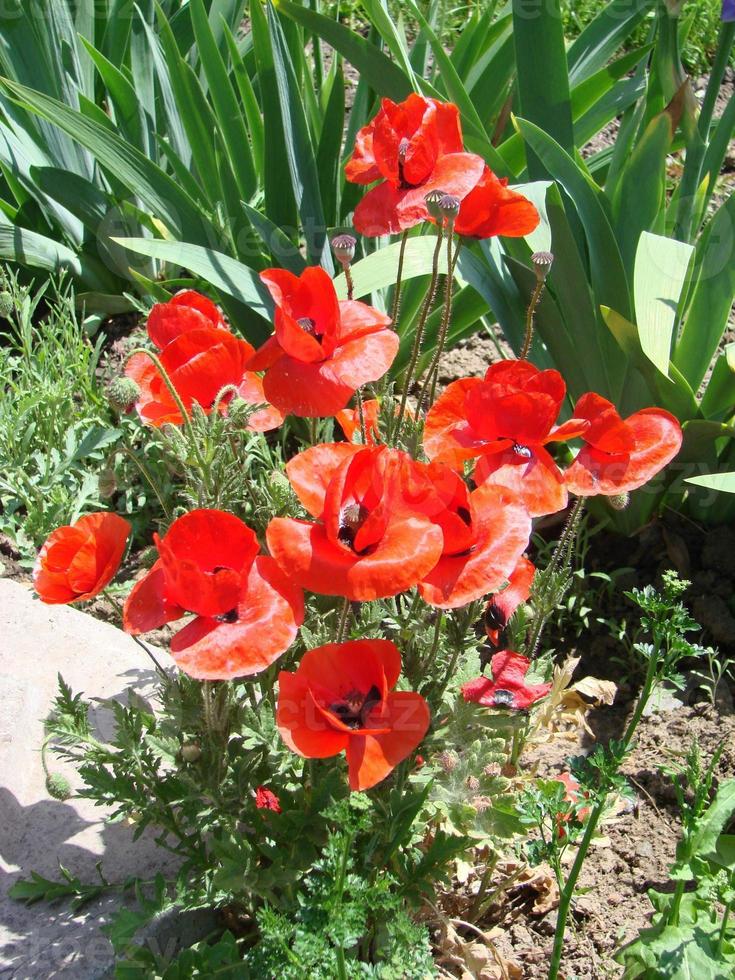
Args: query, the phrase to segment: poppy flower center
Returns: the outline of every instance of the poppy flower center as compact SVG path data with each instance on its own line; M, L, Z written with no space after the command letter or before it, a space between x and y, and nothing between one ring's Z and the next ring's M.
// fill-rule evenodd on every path
M352 729L357 729L366 727L368 717L371 711L381 701L380 692L377 686L373 685L366 694L356 691L349 692L342 700L329 705L329 710L335 714L343 724Z
M506 622L506 618L502 611L492 602L487 605L484 617L485 625L487 629L496 630L501 630L505 628Z
M520 457L524 459L528 459L532 457L532 452L530 448L524 445L514 442L512 449L515 454Z
M238 621L239 616L237 608L234 608L226 612L218 615L214 617L217 622L221 623L232 624Z
M398 173L399 187L403 190L413 186L405 180L404 171L404 167L410 143L408 137L402 137L399 143L397 155L398 159Z
M512 692L505 689L496 689L493 694L493 705L500 707L514 707L515 696Z
M323 335L317 332L315 321L309 317L302 317L297 320L299 325L306 334L314 337L317 341L321 341Z
M456 511L457 515L463 522L467 527L471 526L471 515L469 509L463 506L459 506Z
M354 541L358 531L368 516L368 511L362 504L352 503L343 508L340 514L338 536L339 541L354 549Z

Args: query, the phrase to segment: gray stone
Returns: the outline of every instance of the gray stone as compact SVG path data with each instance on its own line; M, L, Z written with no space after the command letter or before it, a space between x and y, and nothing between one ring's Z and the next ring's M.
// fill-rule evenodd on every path
M84 692L88 698L124 700L131 688L144 697L150 695L155 677L151 663L141 648L126 634L71 607L43 605L24 585L0 578L0 689L3 695L0 716L0 980L43 980L47 978L90 980L107 975L113 961L111 946L99 930L122 901L119 896L108 896L87 906L76 916L62 903L26 906L8 898L7 889L18 879L36 871L47 878L59 878L59 862L84 881L98 881L95 866L99 861L108 881L122 881L134 874L149 879L159 871L169 876L175 873L175 860L146 836L133 843L131 828L123 823L105 823L105 811L82 799L57 800L47 794L40 753L44 723L57 689L57 673L61 673L74 692ZM102 702L93 710L94 725L103 737L111 733L111 714ZM49 767L67 776L74 787L80 785L76 773L49 753ZM164 652L155 652L164 665L171 664Z

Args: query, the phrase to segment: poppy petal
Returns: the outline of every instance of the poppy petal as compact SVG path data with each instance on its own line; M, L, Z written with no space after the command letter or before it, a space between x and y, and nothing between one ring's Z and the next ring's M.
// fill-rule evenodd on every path
M204 680L227 680L260 672L277 660L293 642L303 618L303 600L299 591L288 581L272 559L261 555L255 561L250 571L244 591L237 607L238 618L233 624L199 616L172 637L170 647L173 658L179 667L190 676Z
M398 334L391 330L384 329L346 342L337 348L328 364L328 370L337 381L355 391L367 383L376 381L383 377L389 369L398 351L399 343Z
M440 190L447 194L457 197L462 201L478 182L482 174L485 164L481 157L475 154L459 152L445 155L439 158L429 179L419 186L403 192L399 192L401 196L396 205L396 218L402 230L408 228L422 221L430 219L424 197L433 190Z
M600 494L609 496L638 489L660 472L679 452L682 442L681 424L673 416L661 409L650 408L641 410L628 418L624 423L635 444L635 449L628 454L623 453L613 454L604 453L591 446L584 446L565 474L565 482L570 491L580 496L588 496Z
M326 645L307 651L301 659L298 670L312 690L322 689L330 701L336 701L353 691L367 692L374 686L379 687L384 697L388 690L394 687L401 673L401 656L395 644L388 640L366 639Z
M488 482L516 491L533 518L558 512L566 506L568 499L567 489L560 471L549 454L540 446L535 446L529 456L521 455L514 449L480 457L473 473L473 479L478 486Z
M440 461L461 469L464 461L480 454L484 441L476 435L467 422L465 405L468 394L476 387L483 384L482 379L472 378L464 378L449 384L428 412L424 429L423 447L429 459Z
M334 375L331 369L331 362L309 363L284 355L266 373L264 379L264 391L269 402L285 415L290 414L305 418L315 418L332 416L345 407L356 389L344 383Z
M472 526L475 538L472 548L464 555L444 555L418 588L425 601L440 608L458 608L496 590L508 579L528 545L532 525L530 516L518 497L504 488L484 484L470 495Z
M185 615L185 611L167 596L165 573L163 564L159 559L146 574L135 583L124 604L123 617L123 629L133 635L148 632L158 628L166 623L179 619Z
M381 541L371 554L360 556L344 547L332 543L322 525L285 518L273 518L267 529L268 548L278 563L303 588L319 594L343 596L353 601L369 601L394 595L415 585L429 573L441 555L443 537L440 528L425 519L411 518L389 524Z
M498 179L489 167L485 167L481 179L462 202L455 224L455 233L461 236L480 238L495 236L522 237L531 233L539 225L540 217L535 206L525 197L507 186L507 182Z
M405 229L396 211L405 192L398 189L387 180L368 191L356 206L353 217L353 225L358 233L367 237L373 237L398 233ZM411 223L404 226L410 227Z
M270 431L281 426L285 417L273 405L268 405L263 386L263 382L260 376L251 371L246 371L237 390L238 396L248 404L265 406L249 416L247 427L247 431L258 432Z
M286 473L297 497L309 514L317 518L322 516L327 488L338 467L348 458L353 456L364 447L348 443L333 443L321 444L308 448L292 458L286 465Z
M381 781L418 746L425 736L430 724L430 713L428 705L420 694L406 691L393 691L387 697L383 717L391 731L377 735L355 735L350 737L347 749L347 759L349 770L349 783L351 791L366 791Z
M335 756L348 747L349 735L332 727L320 711L309 689L307 681L298 671L294 673L281 671L279 675L279 690L276 714L276 723L280 734L286 745L293 751L306 758L323 758Z

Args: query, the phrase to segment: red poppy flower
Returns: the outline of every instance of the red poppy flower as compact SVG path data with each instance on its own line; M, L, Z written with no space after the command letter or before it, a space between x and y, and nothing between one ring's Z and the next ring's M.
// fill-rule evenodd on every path
M343 596L354 601L368 601L397 594L415 585L429 573L440 558L443 547L443 531L433 519L422 512L419 505L434 491L421 467L405 453L385 447L364 447L347 443L314 446L293 458L286 466L287 475L301 503L317 522L282 518L273 518L267 530L268 549L282 568L302 587L317 593Z
M454 230L457 235L479 239L483 239L495 236L522 237L530 234L539 225L540 217L535 206L524 196L508 187L508 180L499 178L485 165L482 177L461 203L459 212L454 223Z
M113 513L100 512L83 516L74 525L57 528L45 541L37 557L33 571L34 588L42 601L49 604L64 604L87 600L99 594L110 582L119 568L131 528L127 521Z
M178 293L168 302L156 304L152 307L147 320L147 326L149 337L156 347L161 349L181 334L193 329L213 327L228 330L225 322L217 306L205 296L193 290L183 290Z
M389 368L398 350L398 336L388 328L390 319L377 310L358 301L338 301L333 282L321 267L309 267L298 277L285 270L272 269L260 274L275 302L275 333L256 353L248 366L255 371L265 370L264 389L267 400L283 413L306 417L330 416L343 409L356 390L366 383L380 379Z
M377 116L358 132L354 150L345 170L348 181L363 184L383 181L368 192L355 209L353 222L355 229L363 235L372 236L397 233L429 218L424 196L432 190L439 190L463 200L482 177L485 163L478 155L464 152L458 110L455 105L411 94L404 102L398 104L384 98Z
M433 463L423 468L435 492L424 495L415 506L441 527L443 535L443 546L441 558L419 585L419 591L426 602L440 608L456 608L467 604L500 587L508 578L528 544L531 530L531 520L526 509L515 494L505 488L486 485L470 493L464 481L452 470L443 464Z
M463 685L462 694L466 701L477 703L487 707L506 708L516 710L526 710L532 705L547 695L551 688L551 683L532 685L526 684L524 678L530 666L530 660L524 656L515 652L506 650L496 653L490 661L492 680L482 676Z
M518 607L529 599L533 580L536 570L534 565L526 558L522 557L509 578L509 582L506 588L491 597L486 607L484 615L485 630L489 640L494 646L498 647L500 634L505 628Z
M278 813L282 812L278 796L266 787L261 786L256 789L255 798L255 804L257 809L266 809Z
M572 419L560 426L555 425L566 392L565 383L556 370L541 371L524 360L507 360L490 365L484 379L461 379L449 385L429 411L424 432L424 448L429 458L444 461L459 469L468 458L480 457L473 476L477 484L488 482L517 491L532 517L557 512L567 504L567 492L561 472L544 446L550 442L568 440L582 433L590 425L586 420Z
M588 421L588 427L582 436L586 444L566 472L565 479L568 489L579 496L604 495L615 495L637 489L649 481L675 457L682 445L682 432L680 424L670 413L658 408L645 408L623 421L612 403L593 392L580 397L575 407L575 416Z
M385 640L360 640L338 644L330 644L308 651L302 658L296 672L280 672L277 712L277 725L283 740L294 751L305 758L327 758L346 751L351 791L365 791L380 782L417 747L427 732L430 722L429 707L419 693L393 690L400 674L401 664L400 653L392 642Z
M217 510L197 509L175 520L163 538L153 535L160 557L146 575L135 584L124 606L124 628L131 634L143 633L192 613L196 616L171 639L171 654L180 668L191 676L203 679L222 680L256 673L273 663L291 644L303 619L303 601L300 591L285 577L271 557L259 555L259 546L254 532L234 515Z

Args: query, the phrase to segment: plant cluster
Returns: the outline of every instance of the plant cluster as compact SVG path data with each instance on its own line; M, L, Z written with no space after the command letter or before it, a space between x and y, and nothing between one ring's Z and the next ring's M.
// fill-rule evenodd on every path
M567 388L559 372L530 363L534 313L554 258L548 252L532 256L536 288L521 357L490 364L483 378L462 378L437 395L436 370L450 328L453 268L461 237L523 236L539 223L534 205L464 148L457 106L413 95L399 103L388 101L358 134L346 171L350 180L374 184L355 211L355 227L365 237L434 226L434 266L413 339L408 379L400 398L386 375L400 347L395 320L353 297L355 238L342 233L333 245L348 291L341 300L324 268L263 270L261 278L274 304L273 333L256 349L234 334L216 304L188 289L151 309L147 323L149 344L133 352L112 393L121 410L134 411L144 432L178 460L184 489L153 536L155 553L124 599L122 625L150 654L157 672L159 707L115 704L116 734L103 744L90 727L87 703L63 686L47 729L49 745L78 765L87 797L156 834L183 862L173 889L157 881L138 884L141 913L121 912L110 933L123 962L167 970L130 942L144 921L163 907L221 909L232 935L185 955L271 975L422 976L432 967L426 930L411 917L451 873L452 862L474 843L495 849L525 827L513 795L524 746L570 680L540 654L542 627L568 585L575 537L586 499L607 496L617 507L672 460L681 446L681 427L668 411L647 407L623 420L610 400L591 392L577 399L571 419L558 423ZM555 970L578 871L651 690L691 649L682 636L692 625L675 601L677 584L668 581L662 597L648 590L637 597L653 636L643 692L624 740L591 758L596 794L583 801L575 782L532 789L526 813L535 813L553 868L562 875L556 845L571 841L574 819L585 826L574 868L562 887ZM113 512L97 512L51 532L33 568L36 592L48 603L82 602L108 590L124 556L131 524ZM527 556L534 519L570 509L555 552L538 573ZM140 637L166 624L174 670L165 670ZM442 295L440 330L420 375L425 325L437 292ZM39 879L15 892L28 900L55 888ZM60 888L79 899L92 894L67 876ZM394 317L400 317L401 280L395 284ZM534 613L516 618L514 613L530 598ZM346 439L334 439L334 419L342 425ZM243 439L257 441L258 452L244 449Z

